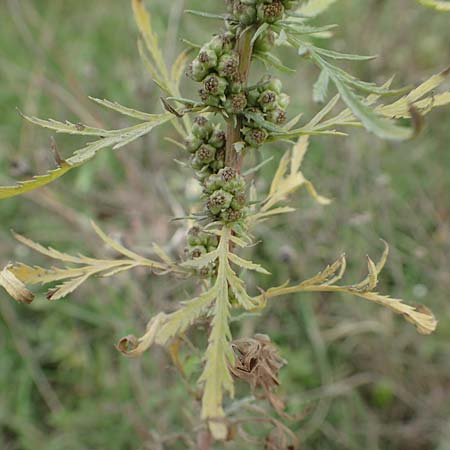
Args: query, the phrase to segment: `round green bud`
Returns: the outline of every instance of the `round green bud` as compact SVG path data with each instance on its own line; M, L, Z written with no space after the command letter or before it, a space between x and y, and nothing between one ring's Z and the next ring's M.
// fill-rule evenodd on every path
M206 250L204 246L199 246L201 245L193 247L189 252L189 255L191 259L196 259L200 257L206 253Z
M203 142L202 139L198 138L198 137L191 134L186 138L185 142L185 146L187 150L191 153L195 153L200 146Z
M219 107L221 102L219 97L208 93L203 88L199 90L199 94L201 99L206 105L214 107Z
M273 91L278 94L280 94L282 93L283 85L281 80L275 77L271 77L269 83L265 86L265 90L266 89Z
M251 128L247 127L243 129L244 139L246 143L253 147L257 147L261 146L265 142L268 137L268 133L265 129L261 128Z
M233 223L238 221L245 217L245 212L242 210L235 210L231 208L224 210L220 215L221 218L224 222L229 223Z
M208 119L204 116L196 116L193 121L192 130L193 135L205 141L207 141L211 135L213 131L213 126Z
M273 23L277 21L282 19L284 14L284 7L282 3L278 0L274 0L270 3L263 3L258 5L257 10L257 16L258 20L262 22Z
M220 76L226 78L233 80L238 78L239 74L239 54L233 51L228 53L224 53L220 58L217 67L217 71Z
M199 169L203 166L208 164L215 160L215 156L216 150L212 145L202 144L195 154L192 165L194 169Z
M268 52L272 50L275 45L275 40L276 42L277 35L274 31L269 29L264 33L256 39L254 46L254 50L258 52Z
M213 146L217 149L219 149L225 146L226 142L226 135L224 131L218 128L215 128L212 133L208 143Z
M279 95L278 101L278 105L280 109L286 110L288 107L290 102L290 98L288 94L283 93Z
M228 97L226 102L224 106L228 114L238 114L242 113L245 109L247 105L247 99L245 94L244 93L240 93L238 94L234 94Z
M235 194L230 206L231 206L232 209L237 210L241 209L246 203L246 197L244 192L240 192L240 193Z
M223 183L227 183L231 181L232 180L236 179L237 175L238 175L236 169L235 169L231 167L226 167L219 171L217 175L220 177L223 182Z
M234 48L235 37L232 32L227 32L214 36L206 45L206 47L214 51L217 56L221 56L225 52L230 51Z
M203 66L198 59L199 58L195 58L189 66L187 71L186 73L189 77L195 81L201 82L207 74L208 72Z
M225 79L221 77L216 74L211 74L206 76L203 80L203 88L206 93L210 95L219 96L224 94L227 87L228 83Z
M284 110L280 109L274 109L276 110L269 111L266 116L266 120L272 123L280 125L286 122L286 113Z
M221 213L221 212L229 207L233 199L233 195L221 189L219 189L212 194L209 198L207 202L207 207L213 215L217 215Z
M258 99L258 103L263 111L269 111L277 108L278 104L278 96L276 92L268 89L265 89L260 95Z
M201 237L201 231L199 227L195 226L190 228L187 234L187 242L189 246L195 246L200 245L202 240Z
M216 67L218 60L217 53L205 46L200 50L200 51L197 58L200 63L205 70L208 70Z
M257 16L257 10L255 5L247 4L241 1L235 1L233 8L233 14L235 18L239 22L244 25L250 25L256 22Z
M205 180L204 185L204 190L206 194L210 194L222 188L224 184L224 183L220 176L216 174L212 174L214 175L211 175Z

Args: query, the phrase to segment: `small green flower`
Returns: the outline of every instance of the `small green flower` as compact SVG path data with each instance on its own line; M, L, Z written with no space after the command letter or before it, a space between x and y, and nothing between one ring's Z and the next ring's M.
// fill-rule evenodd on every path
M198 82L202 81L207 74L208 72L200 62L198 58L195 58L189 66L186 73L189 77L195 81L199 81Z
M219 149L225 146L226 142L226 135L224 131L218 128L215 128L212 133L208 143L213 146L217 149Z
M290 98L288 94L283 93L279 95L278 104L278 105L281 109L286 110L288 107L290 102Z
M219 57L224 53L232 50L235 42L235 38L234 34L230 32L225 32L227 33L220 34L213 37L206 45L206 47L215 52L218 57Z
M191 153L195 153L203 142L203 140L192 134L186 138L185 142L185 146L187 150Z
M280 109L274 109L276 110L269 111L266 116L266 120L270 122L275 124L282 125L286 120L286 113L284 110Z
M221 212L229 207L233 199L233 195L221 189L219 189L212 194L209 198L207 203L207 207L213 215L217 215L221 213Z
M239 56L235 51L229 52L222 55L219 60L217 68L217 72L221 77L228 78L232 80L237 79L239 74Z
M213 126L205 116L196 116L193 122L192 131L193 135L205 141L207 141L211 135L213 131Z
M277 21L282 19L284 14L284 7L282 3L278 0L274 0L269 3L262 3L258 5L257 10L257 16L260 21L269 23L273 23Z
M203 88L202 87L199 91L199 95L201 99L206 105L214 107L219 107L221 103L220 97L210 94Z
M216 52L210 49L206 46L204 46L199 53L198 57L198 60L204 69L207 70L217 67L218 59Z
M256 39L254 46L254 50L258 52L268 52L272 50L275 45L277 35L274 31L269 29Z
M203 88L206 93L210 95L219 96L224 94L228 84L227 80L221 77L216 74L211 74L206 76L203 80Z
M206 250L204 246L196 246L192 248L191 248L189 252L189 257L192 259L196 259L200 257L206 253Z
M204 166L214 161L215 157L216 150L212 145L203 144L197 151L192 161L192 167L195 169L200 169Z
M255 4L247 4L242 1L235 1L233 8L233 14L235 18L239 22L244 25L250 25L256 22L257 16L257 10Z
M278 98L279 98L278 94L274 91L267 89L260 94L260 95L258 99L258 103L264 112L272 110L277 108L278 104Z
M229 208L225 210L220 214L221 219L226 223L233 223L238 221L244 218L245 216L245 211L241 209L242 210L235 210L231 208Z
M246 141L249 145L253 147L257 147L261 146L265 142L268 137L268 133L265 129L261 128L255 128L245 127L243 130L244 137L245 143Z
M247 105L247 99L245 94L243 93L238 93L240 94L235 94L228 97L227 101L225 103L225 110L230 114L238 114L242 113L245 109Z

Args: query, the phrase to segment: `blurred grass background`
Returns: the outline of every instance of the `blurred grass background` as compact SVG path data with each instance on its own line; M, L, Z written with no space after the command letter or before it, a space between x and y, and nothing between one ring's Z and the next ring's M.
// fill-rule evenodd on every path
M450 107L428 115L426 131L414 141L401 144L386 143L358 129L348 138L314 138L303 169L322 194L333 197L334 203L326 208L315 205L303 191L292 200L299 211L260 229L264 242L254 250L254 257L274 273L270 284L306 278L346 250L349 260L348 281L359 280L364 273L366 252L376 257L382 250L380 236L391 244L391 255L379 290L430 306L441 322L437 334L421 338L410 325L381 308L353 299L334 295L291 297L273 304L260 319L246 319L234 334L269 333L289 363L282 373L281 395L286 397L288 412L305 411L302 420L288 424L301 440L301 449L334 450L450 450L450 221ZM66 300L49 305L42 292L30 307L15 304L0 292L0 449L8 450L187 449L194 438L185 432L198 425L198 410L163 349L153 349L137 362L120 357L113 345L123 335L142 332L148 319L157 311L170 309L178 301L186 298L186 283L163 280L138 271L109 280L91 280ZM44 171L53 163L49 143L50 133L23 122L17 114L16 106L30 115L77 121L114 128L129 122L92 104L86 96L105 98L151 112L160 111L159 92L144 71L135 48L137 35L128 2L87 1L3 0L0 4L0 180L2 185ZM104 151L95 160L46 188L16 199L0 202L0 246L2 266L11 260L50 264L11 240L11 228L39 242L67 251L106 255L87 222L91 218L134 249L149 253L151 242L168 243L176 254L183 250L183 233L170 220L195 200L195 189L186 171L171 161L184 155L162 140L165 129L118 152ZM410 0L340 1L316 22L340 24L332 45L333 49L382 56L371 63L349 66L355 75L380 82L395 73L397 85L416 84L446 67L450 61L450 16L425 9ZM199 0L147 1L169 61L181 48L180 37L202 43L215 29L213 23L181 15L184 7L199 9L206 6ZM318 72L299 59L296 76L283 79L293 98L291 112L303 111L308 118L318 107L311 102L311 87ZM275 153L275 162L265 168L258 187L264 189L275 168L280 148L265 149L265 156ZM56 137L61 154L68 155L81 144L78 138ZM239 442L216 448L259 449L264 445ZM221 0L207 3L208 10L222 9ZM263 438L265 430L249 428L250 432ZM200 356L194 352L188 359L189 368ZM189 83L185 93L196 96ZM267 288L268 281L254 280Z

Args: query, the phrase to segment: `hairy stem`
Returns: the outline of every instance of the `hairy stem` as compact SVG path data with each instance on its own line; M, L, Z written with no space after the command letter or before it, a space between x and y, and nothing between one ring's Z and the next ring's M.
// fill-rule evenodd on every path
M239 173L241 170L243 159L243 155L236 152L234 144L242 140L241 137L242 119L240 115L235 115L230 118L227 124L226 160L226 166L235 168ZM240 59L239 72L244 86L247 86L253 48L252 45L252 38L255 32L255 28L252 26L243 30L237 40L236 46L236 50L239 54Z

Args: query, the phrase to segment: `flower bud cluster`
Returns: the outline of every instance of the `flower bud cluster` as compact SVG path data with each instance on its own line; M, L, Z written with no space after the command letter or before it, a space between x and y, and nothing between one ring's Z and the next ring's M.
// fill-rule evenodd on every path
M214 125L204 116L197 116L194 120L192 132L186 140L185 145L191 156L191 165L196 172L197 177L202 180L215 173L224 167L225 161L225 152L226 138L225 134L218 125Z
M246 214L246 194L245 196L246 187L245 180L238 174L236 170L230 167L225 167L216 174L214 174L207 178L204 183L204 197L207 199L206 206L209 213L214 219L222 221L226 223L230 223L238 221L244 218Z
M282 19L287 11L296 9L299 5L299 0L228 0L228 8L235 20L246 26L258 23L274 23Z
M282 81L276 78L270 78L269 80L261 82L256 88L251 90L248 95L248 100L249 106L246 110L260 117L261 119L279 126L283 125L286 120L286 110L289 104L290 100L289 96L282 92ZM268 137L268 131L260 126L255 120L247 120L242 131L245 142L251 147L258 148L265 142Z
M201 48L197 56L188 67L187 75L194 80L202 83L199 93L201 99L206 105L223 108L230 114L238 114L244 111L247 104L247 99L243 89L239 69L239 54L233 50L235 43L235 37L231 31L215 36Z
M188 231L187 238L187 245L185 252L188 259L194 260L202 256L207 253L214 251L218 245L218 237L213 234L204 232L200 227L194 226ZM198 270L198 275L202 277L207 278L211 276L215 273L216 267L216 263L211 263L199 269Z

